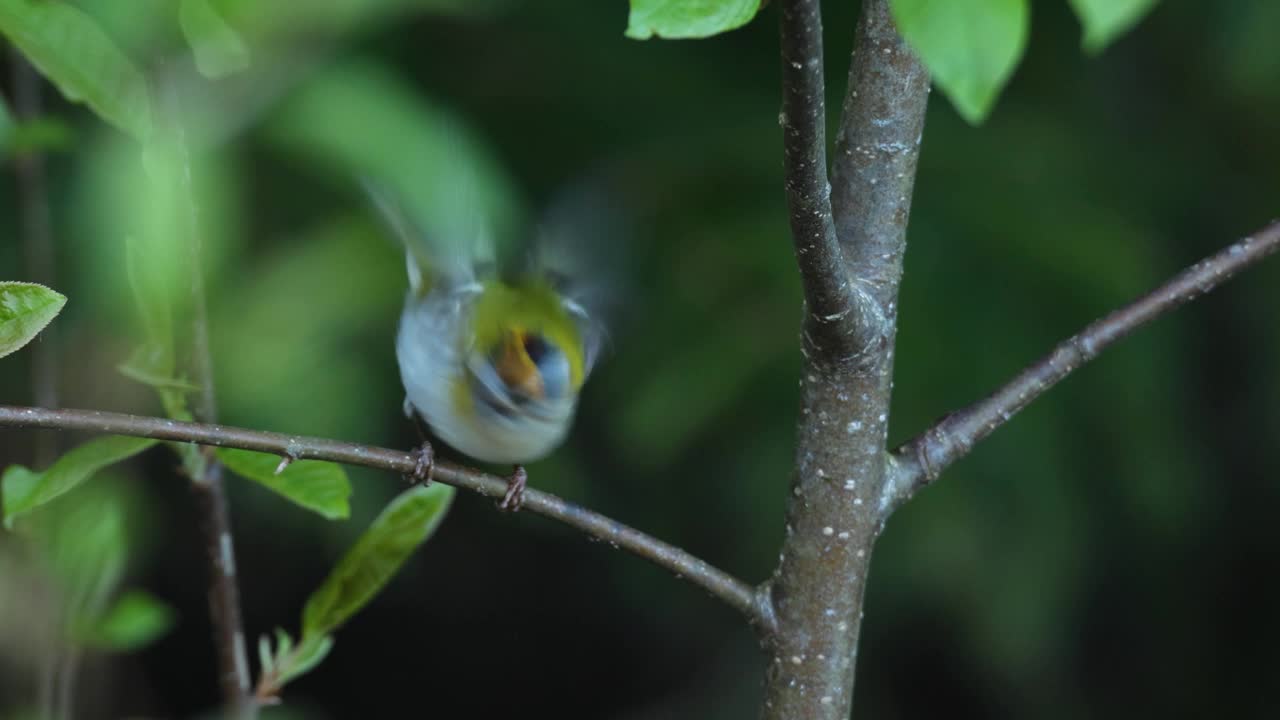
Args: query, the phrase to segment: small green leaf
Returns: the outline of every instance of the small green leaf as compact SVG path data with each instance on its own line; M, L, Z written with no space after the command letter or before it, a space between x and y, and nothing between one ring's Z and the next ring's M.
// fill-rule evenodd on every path
M148 343L137 347L127 360L117 366L117 370L131 379L159 390L169 390L187 393L199 391L200 387L182 379L168 376L172 369L172 353L164 348Z
M179 10L179 22L183 33L194 54L197 68L202 75L209 78L219 78L247 69L250 64L250 51L239 35L206 0L183 0Z
M83 631L80 638L85 645L105 650L130 651L146 646L165 634L174 624L174 612L169 606L147 593L139 590L124 593L97 623Z
M761 8L761 0L631 0L628 24L625 35L631 39L644 40L656 35L666 39L702 38L733 30L746 24L754 18Z
M331 635L306 637L295 651L280 664L279 677L280 687L312 670L319 665L332 649L334 641Z
M293 641L290 635L286 631L281 628L275 628L277 643L277 647L276 651L277 663L292 653L293 645Z
M1156 4L1159 0L1068 0L1085 28L1082 43L1086 52L1094 54L1100 51L1139 22Z
M334 463L306 460L291 462L281 473L276 474L282 459L275 455L229 448L220 448L215 452L223 464L236 473L261 484L299 505L315 512L328 519L346 519L349 514L350 483L344 470Z
M1025 48L1029 27L1029 11L1027 0L949 0L945 3L926 0L892 0L892 12L900 32L918 54L938 85L968 122L978 124L983 120L1019 61Z
M102 469L138 454L156 444L158 440L118 436L107 436L90 441L66 453L44 472L35 473L19 465L10 466L0 480L0 490L3 494L4 522L6 528L12 528L15 519L51 501L78 486Z
M260 668L260 674L265 675L270 674L274 672L274 656L272 653L269 635L263 635L259 637L258 649Z
M416 486L402 493L389 504L342 559L321 586L310 597L304 609L302 626L304 641L329 634L365 605L390 579L407 559L431 534L443 518L454 495L453 488L437 483L428 487Z
M0 358L13 353L27 344L60 312L66 302L66 297L46 287L32 283L0 281Z
M151 133L151 104L145 78L90 16L68 3L39 0L0 0L0 32L9 38L30 62L71 101L83 101L104 119L140 140L146 139Z

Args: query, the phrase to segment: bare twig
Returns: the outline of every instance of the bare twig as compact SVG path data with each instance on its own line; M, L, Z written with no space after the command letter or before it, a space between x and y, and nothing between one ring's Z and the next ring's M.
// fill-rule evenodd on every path
M246 642L241 620L234 548L221 464L211 455L206 455L202 461L183 463L189 474L199 510L210 571L210 610L219 662L219 676L224 699L235 717L248 720L256 716L257 704L252 700ZM172 146L181 167L179 196L183 204L191 297L190 365L193 378L200 389L194 415L205 422L217 422L217 406L208 333L208 323L202 259L202 233L193 185L192 166L182 120L177 83L164 82L161 88Z
M1096 321L1058 345L1047 355L1021 372L1006 385L981 401L951 414L894 452L894 501L899 504L916 491L936 479L943 470L970 452L974 446L1066 376L1136 329L1204 294L1280 249L1280 222L1274 222L1258 232L1193 265L1146 295Z
M858 309L828 328L809 309L795 471L780 561L769 584L779 628L767 641L772 656L765 682L764 719L849 718L865 584L874 544L882 527L881 502L887 482L886 440L896 317L895 306L905 244L906 221L928 89L928 76L895 30L886 0L863 0L839 138L831 203L827 203L825 170L818 166L822 124L821 25L817 0L789 0L783 4L781 22L784 69L784 108L806 124L786 135L788 183L799 266L806 288L844 287ZM807 203L805 193L821 182L821 197ZM814 261L814 247L826 261Z
M0 406L0 426L76 430L143 437L220 447L231 447L274 454L299 460L322 460L379 469L407 476L413 474L418 460L413 452L361 445L341 441L252 430L220 425L192 423L164 419L85 410L61 410ZM548 493L526 489L522 510L555 519L611 546L628 551L678 575L735 608L755 624L767 629L772 625L770 610L751 585L735 578L687 552L616 521ZM507 492L507 479L443 461L436 461L433 480L493 498L500 498Z
M850 272L834 226L827 170L822 29L819 3L815 0L783 0L780 9L780 23L783 93L780 121L783 130L785 182L791 228L797 260L800 267L805 299L805 352L814 360L833 365L856 364L872 348L882 332L883 318L878 316L878 306L860 291Z

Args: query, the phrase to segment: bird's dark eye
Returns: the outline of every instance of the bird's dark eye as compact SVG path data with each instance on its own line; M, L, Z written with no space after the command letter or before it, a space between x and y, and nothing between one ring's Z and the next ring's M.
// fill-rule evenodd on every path
M530 359L535 365L539 365L550 349L548 344L540 335L532 334L524 336L524 348Z

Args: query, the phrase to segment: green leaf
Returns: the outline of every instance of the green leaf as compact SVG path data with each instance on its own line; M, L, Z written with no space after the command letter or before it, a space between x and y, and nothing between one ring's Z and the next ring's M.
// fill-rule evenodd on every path
M703 38L738 28L752 20L761 9L761 0L631 0L628 24L625 35L631 39L644 40L654 36L671 39L688 38Z
M276 473L282 459L275 455L230 448L220 448L215 452L222 463L236 473L261 484L295 503L328 519L346 519L349 515L350 482L343 468L333 463L308 460L293 461L280 474Z
M276 651L277 666L290 655L292 654L293 648L293 640L289 634L281 628L275 628L277 642Z
M949 0L942 2L927 0L892 0L892 12L900 32L918 54L938 85L968 122L978 124L983 120L1023 54L1029 29L1029 11L1027 0Z
M275 663L275 659L271 649L270 639L268 635L263 635L259 637L258 649L260 672L264 675L274 673Z
M43 563L56 579L60 610L73 640L75 629L94 626L103 615L108 602L123 578L129 555L127 501L117 486L104 477L105 481L84 485L26 519L19 530L31 538L31 546L39 550ZM4 479L7 503L8 479Z
M1096 54L1139 22L1156 4L1159 0L1068 0L1084 27L1082 44L1087 53Z
M80 633L80 639L86 646L115 651L131 651L146 646L165 634L174 624L175 614L169 606L147 593L139 590L124 593L99 621Z
M0 0L0 32L9 38L30 62L70 100L85 103L104 119L141 141L151 134L151 101L144 76L87 14L67 3L42 0Z
M239 35L206 0L182 0L179 11L179 22L183 33L194 54L197 68L202 75L211 78L219 78L247 69L250 64L250 51Z
M319 665L331 650L334 642L332 636L328 635L306 637L295 651L278 663L279 669L279 684L282 686L312 670Z
M138 454L156 444L158 440L119 436L107 436L90 441L66 453L44 472L35 473L17 464L8 468L0 480L0 490L3 494L4 522L6 528L12 528L15 519L55 499L80 485L102 469Z
M287 632L279 628L275 628L276 647L272 650L270 637L266 635L261 636L259 642L260 679L258 687L259 692L275 698L289 682L314 669L328 655L333 645L333 638L329 635L314 635L306 638L295 648L293 640Z
M197 392L200 387L177 377L172 377L173 358L171 349L148 343L138 346L126 361L117 366L118 371L133 380L160 390L170 390L185 393Z
M44 286L32 283L0 281L0 359L27 345L60 312L66 302L66 297Z
M392 501L340 561L325 581L310 597L304 609L302 625L304 641L329 634L365 605L390 579L407 559L431 534L443 518L454 495L454 488L437 483L427 487L419 485L407 490Z

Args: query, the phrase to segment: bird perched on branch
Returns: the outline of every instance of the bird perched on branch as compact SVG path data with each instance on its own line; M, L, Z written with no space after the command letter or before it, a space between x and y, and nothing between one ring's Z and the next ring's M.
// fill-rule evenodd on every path
M409 284L396 338L397 359L406 393L405 415L421 417L437 437L459 451L481 461L516 465L499 508L518 510L527 478L523 464L543 458L562 443L573 421L581 391L596 362L605 337L599 281L591 282L591 262L602 255L590 245L608 236L586 237L583 202L573 202L557 210L522 249L519 262L502 264L495 242L480 222L469 227L468 237L430 237L416 231L386 192L365 185L405 248ZM434 453L427 442L419 452L419 479L428 480Z

